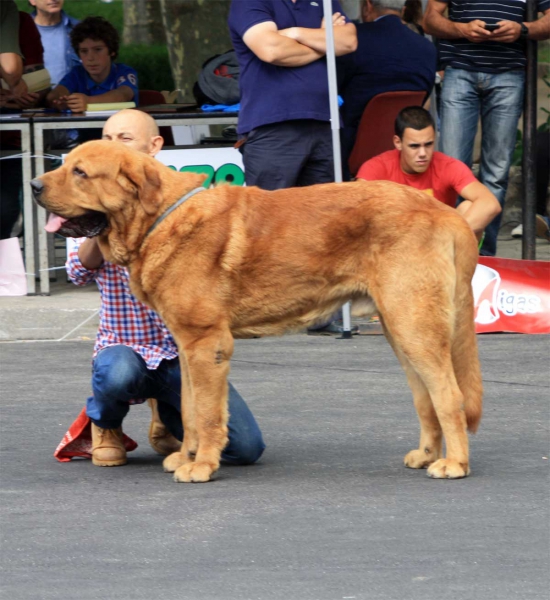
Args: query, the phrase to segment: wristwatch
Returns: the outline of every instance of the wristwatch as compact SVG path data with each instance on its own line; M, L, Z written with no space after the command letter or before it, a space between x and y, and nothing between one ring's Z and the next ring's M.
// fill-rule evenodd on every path
M526 23L521 23L520 39L525 40L528 38L529 32L529 28L524 24Z

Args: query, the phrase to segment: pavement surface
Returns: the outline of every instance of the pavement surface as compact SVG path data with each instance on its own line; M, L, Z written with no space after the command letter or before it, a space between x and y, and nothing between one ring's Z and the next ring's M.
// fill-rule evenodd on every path
M484 420L471 444L472 476L460 481L431 481L424 472L403 468L402 457L418 443L418 425L405 377L376 323L355 321L362 333L350 340L304 335L237 341L230 378L248 402L264 433L267 448L259 463L250 467L222 467L215 481L207 484L176 484L161 468L162 459L147 444L149 408L134 406L125 422L125 431L140 444L124 468L95 468L88 459L58 464L52 453L89 396L91 357L100 297L94 286L78 289L59 275L50 296L0 298L0 518L0 597L19 600L333 600L548 600L550 587L549 421L548 417L550 336L478 335L486 391ZM499 256L521 258L521 243L508 235L499 239ZM537 257L550 260L550 244L538 239Z
M263 431L267 449L257 465L246 467L222 467L216 479L208 484L179 484L161 470L161 458L147 445L148 406L133 406L124 429L139 445L123 468L97 468L86 459L60 464L51 455L88 396L91 340L1 343L1 410L0 444L1 516L0 591L3 598L22 600L335 600L547 600L550 587L548 475L548 336L478 335L485 385L485 412L479 433L471 438L472 475L460 481L430 480L424 472L404 468L401 458L418 443L418 425L405 377L383 336L361 335L349 340L297 335L237 342L230 378L246 399Z

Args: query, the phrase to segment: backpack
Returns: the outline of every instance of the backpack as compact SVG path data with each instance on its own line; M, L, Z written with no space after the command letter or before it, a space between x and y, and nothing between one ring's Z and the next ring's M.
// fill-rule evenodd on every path
M215 104L234 105L240 101L240 93L238 80L240 70L235 51L231 50L221 54L215 55L206 60L202 66L199 76L193 87L193 94L198 105L208 104L217 105Z

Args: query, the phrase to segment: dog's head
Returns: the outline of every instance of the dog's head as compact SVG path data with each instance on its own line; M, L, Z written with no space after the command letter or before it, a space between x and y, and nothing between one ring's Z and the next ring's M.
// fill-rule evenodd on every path
M62 166L32 181L33 195L36 202L52 213L47 227L48 231L58 233L67 237L93 237L105 231L119 217L124 216L126 223L139 212L142 217L156 214L163 200L160 171L164 167L147 155L130 149L121 144L105 141L93 141L78 147L71 152Z
M199 174L175 172L149 156L129 148L122 144L106 141L91 141L76 148L69 153L64 164L56 170L47 173L31 182L35 201L52 213L46 227L47 231L58 233L66 237L92 237L116 230L118 237L131 230L133 239L139 239L140 232L144 233L162 210L196 187L202 185L205 177Z

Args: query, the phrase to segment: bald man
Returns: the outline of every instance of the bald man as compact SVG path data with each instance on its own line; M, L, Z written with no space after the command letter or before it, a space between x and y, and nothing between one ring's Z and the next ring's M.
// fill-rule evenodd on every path
M92 386L93 395L87 400L86 412L92 423L92 461L95 466L121 466L127 462L123 440L122 423L132 404L141 403L148 399L153 413L149 433L149 441L154 450L163 456L179 450L183 436L181 413L181 375L176 344L159 315L135 298L129 288L128 274L126 268L104 261L96 238L81 238L70 253L66 266L69 277L77 285L85 285L95 281L101 293L101 320L93 352ZM245 402L234 387L229 384L229 442L222 455L224 460L233 464L252 464L260 457L265 447L260 429ZM120 111L108 119L103 130L103 139L124 144L153 157L162 149L163 139L153 118L144 112L132 109Z

